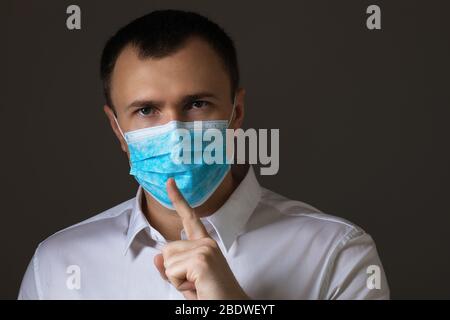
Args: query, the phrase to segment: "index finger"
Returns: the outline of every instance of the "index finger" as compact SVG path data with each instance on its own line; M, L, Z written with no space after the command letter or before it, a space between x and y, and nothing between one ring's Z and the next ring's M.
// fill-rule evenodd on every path
M205 237L209 237L208 233L202 222L200 220L196 215L194 211L189 205L179 190L174 179L170 177L167 182L167 189L169 197L175 209L182 220L183 226L187 236L187 239L192 240L200 239Z

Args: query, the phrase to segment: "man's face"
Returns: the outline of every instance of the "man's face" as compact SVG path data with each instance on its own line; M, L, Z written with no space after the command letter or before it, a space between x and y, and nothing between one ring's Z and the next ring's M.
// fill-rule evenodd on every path
M192 38L180 49L171 55L161 58L150 58L142 59L138 57L138 51L131 46L126 47L118 57L111 78L111 97L117 116L119 124L123 132L164 124L173 120L184 121L207 120L226 120L231 117L232 109L231 91L229 76L216 52L203 40L196 38ZM236 99L235 120L230 127L236 128L241 126L243 114L243 90L239 90ZM126 145L112 120L113 129L121 142L123 151L127 151ZM105 111L110 119L114 116L111 109L105 106Z

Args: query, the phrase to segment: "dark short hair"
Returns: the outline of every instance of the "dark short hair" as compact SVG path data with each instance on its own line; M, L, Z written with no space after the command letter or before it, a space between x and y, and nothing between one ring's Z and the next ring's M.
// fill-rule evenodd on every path
M138 49L138 54L140 58L161 58L169 55L180 49L190 37L197 36L204 40L212 47L222 60L224 66L230 77L231 95L232 99L239 85L239 74L236 50L232 40L221 27L207 18L196 13L177 10L162 10L155 11L138 18L122 28L108 40L103 50L101 58L101 78L103 82L103 88L106 100L109 106L113 107L110 92L110 85L111 75L117 59L122 50L128 45L132 45Z

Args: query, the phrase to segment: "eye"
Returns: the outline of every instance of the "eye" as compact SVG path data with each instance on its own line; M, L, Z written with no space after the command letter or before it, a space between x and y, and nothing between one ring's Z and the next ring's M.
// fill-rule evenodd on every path
M209 105L209 102L201 100L195 100L197 101L193 101L188 107L188 109L198 109L203 108Z
M138 109L138 113L143 116L147 116L153 114L155 111L153 107L149 106L145 107Z

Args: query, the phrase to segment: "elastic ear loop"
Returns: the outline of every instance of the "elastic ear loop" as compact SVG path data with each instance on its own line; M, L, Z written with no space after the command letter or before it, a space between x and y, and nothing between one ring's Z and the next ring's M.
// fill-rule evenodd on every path
M122 130L119 124L116 116L114 116L114 119L121 134L125 141L126 141L126 139Z
M236 94L234 95L233 104L232 113L230 118L228 122L227 129L229 129L229 127L233 119L235 111L236 103L235 105L236 101ZM227 159L226 161L228 162L228 144L226 147L226 159ZM232 152L234 158L234 149ZM234 140L234 137L233 138Z
M122 130L119 124L116 116L114 116L114 119L120 132L126 143L127 143L127 139L126 139ZM129 165L131 169L131 159L128 159Z
M232 122L235 110L236 97L236 93L234 96L233 104L232 113L227 125L227 128L229 128L229 126L231 123Z

